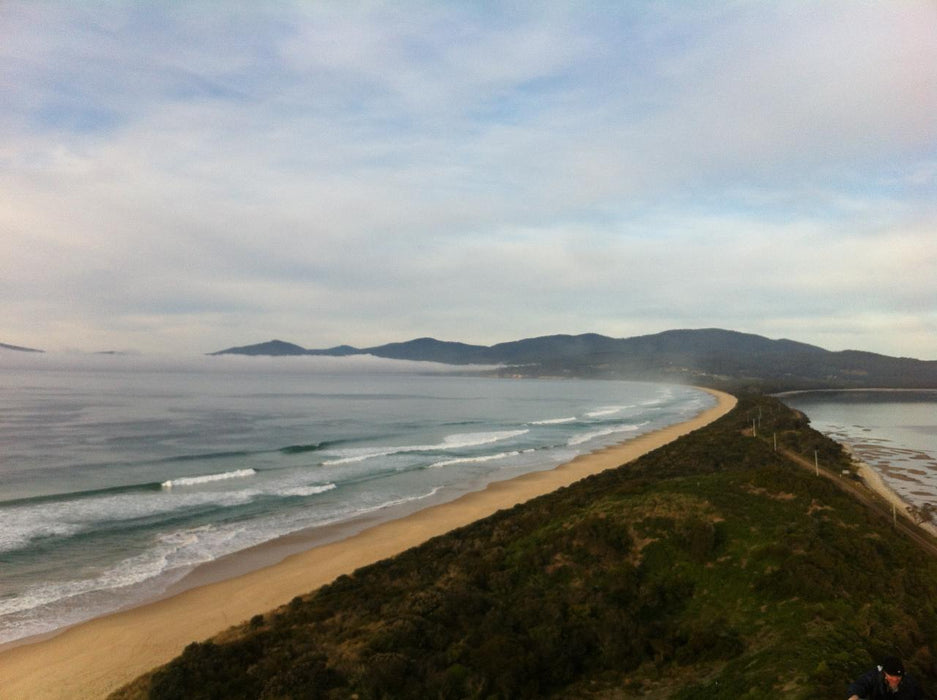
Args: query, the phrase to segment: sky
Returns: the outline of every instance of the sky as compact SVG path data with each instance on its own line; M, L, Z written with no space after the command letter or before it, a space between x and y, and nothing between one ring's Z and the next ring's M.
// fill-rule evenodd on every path
M155 1L4 0L0 5L0 342L51 351L200 354L276 338L317 349L345 343L365 347L426 336L483 345L562 332L628 337L671 329L716 327L846 349L937 360L937 2L927 0L555 2Z

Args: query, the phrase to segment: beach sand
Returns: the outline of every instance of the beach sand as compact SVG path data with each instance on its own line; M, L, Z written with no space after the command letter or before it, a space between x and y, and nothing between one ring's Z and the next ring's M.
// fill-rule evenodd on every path
M728 412L737 402L731 395L707 390L717 398L717 405L693 419L578 458L552 470L529 473L510 480L493 483L482 490L364 530L344 539L294 554L273 565L214 582L199 586L198 573L189 582L196 586L171 597L89 621L42 640L0 650L0 698L7 700L28 700L102 698L143 673L176 657L191 641L204 640L259 613L265 613L361 567L399 553L453 529L573 483L589 475L620 466L709 423Z
M846 448L850 455L857 472L865 485L873 491L892 507L897 515L905 518L931 535L937 537L937 526L933 523L917 523L908 511L908 503L887 485L879 472L857 457L854 452Z

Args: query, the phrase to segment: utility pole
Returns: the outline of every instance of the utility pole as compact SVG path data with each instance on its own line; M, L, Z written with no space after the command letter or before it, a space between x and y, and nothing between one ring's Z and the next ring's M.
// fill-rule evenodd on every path
M815 463L816 475L819 476L818 459L818 453L816 449L815 452Z
M778 434L774 433L774 452L777 452L777 435Z

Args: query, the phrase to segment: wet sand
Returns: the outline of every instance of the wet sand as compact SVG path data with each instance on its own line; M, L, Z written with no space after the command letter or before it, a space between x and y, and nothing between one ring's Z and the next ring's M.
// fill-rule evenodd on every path
M737 399L727 394L707 390L717 398L717 405L693 419L578 458L552 470L529 473L516 478L495 483L450 502L426 508L396 520L371 526L347 537L289 555L277 563L256 569L268 560L305 545L300 541L281 541L195 572L185 582L189 588L167 598L85 622L48 638L0 650L0 699L25 700L102 698L143 673L174 658L192 641L205 639L235 625L273 609L361 567L399 553L453 529L573 483L592 474L618 467L709 423L730 411ZM342 538L342 532L332 532L332 538Z

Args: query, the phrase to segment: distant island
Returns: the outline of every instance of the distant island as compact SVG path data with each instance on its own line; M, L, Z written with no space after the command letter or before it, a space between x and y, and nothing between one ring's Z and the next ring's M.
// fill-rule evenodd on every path
M7 350L25 353L32 353L45 354L44 350L18 346L4 343L0 343L0 350ZM99 351L87 354L105 356L113 356L138 355L139 353L131 351L107 350Z
M831 351L817 346L786 339L774 340L758 335L720 329L684 329L628 338L613 338L597 334L543 336L486 346L423 338L365 348L342 345L325 349L310 349L279 340L221 350L210 355L282 356L320 356L343 357L358 355L459 365L495 366L498 374L524 376L564 376L641 379L698 384L735 391L748 388L759 391L858 388L937 388L937 361L899 358L855 350Z
M2 349L20 352L35 353L42 353L45 351L36 349L24 347L2 343L0 343L0 349Z

